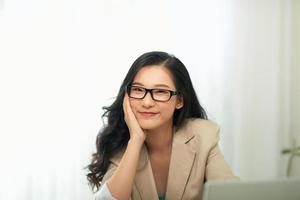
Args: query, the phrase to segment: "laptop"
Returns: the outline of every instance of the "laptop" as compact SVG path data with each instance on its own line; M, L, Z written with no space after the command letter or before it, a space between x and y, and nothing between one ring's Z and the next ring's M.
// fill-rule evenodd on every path
M210 182L206 182L204 186L203 196L202 200L300 200L300 178L290 178L288 179L262 180L258 181L236 181Z

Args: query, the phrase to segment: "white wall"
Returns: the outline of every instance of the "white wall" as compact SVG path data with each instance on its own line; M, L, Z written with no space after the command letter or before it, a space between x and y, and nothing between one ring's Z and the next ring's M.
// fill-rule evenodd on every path
M281 118L278 114L280 110L279 104L280 88L280 70L282 66L280 63L280 40L281 36L280 21L282 8L279 1L273 1L272 5L269 1L234 1L231 13L231 24L228 35L228 39L225 66L225 90L227 110L224 113L230 138L225 136L226 147L233 153L234 161L236 169L243 178L250 179L256 179L259 177L270 178L278 176L278 159L280 159L278 140L278 136L282 134L279 128Z
M27 1L11 0L5 2L0 18L0 74L1 102L0 106L1 136L0 144L1 166L1 186L0 199L52 199L86 199L91 198L84 172L82 168L88 164L91 154L94 150L95 137L101 125L101 107L108 104L111 98L115 96L124 75L135 58L143 52L155 49L168 49L168 30L166 2L155 1L142 3L135 1L49 1L45 0L41 1L33 0ZM149 14L143 13L149 9ZM157 7L158 2L161 6Z

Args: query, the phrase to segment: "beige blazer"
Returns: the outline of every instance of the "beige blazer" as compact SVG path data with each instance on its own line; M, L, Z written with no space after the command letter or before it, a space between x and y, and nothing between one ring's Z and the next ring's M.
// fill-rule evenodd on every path
M189 119L185 125L174 133L173 137L171 158L170 162L167 187L165 198L168 200L198 200L202 198L202 188L205 181L210 180L223 180L238 179L232 173L221 152L218 145L219 137L219 127L214 123L210 121L201 119ZM150 162L145 144L142 148L134 182L131 198L133 200L158 200L158 196ZM120 161L124 152L124 150L111 159L111 164L101 183L103 183L112 176Z

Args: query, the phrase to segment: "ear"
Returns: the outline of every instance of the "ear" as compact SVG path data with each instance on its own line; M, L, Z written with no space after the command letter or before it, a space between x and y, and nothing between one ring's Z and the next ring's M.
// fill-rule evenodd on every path
M175 108L177 109L181 109L182 108L184 104L183 100L183 96L179 95L178 97L177 95L176 104Z

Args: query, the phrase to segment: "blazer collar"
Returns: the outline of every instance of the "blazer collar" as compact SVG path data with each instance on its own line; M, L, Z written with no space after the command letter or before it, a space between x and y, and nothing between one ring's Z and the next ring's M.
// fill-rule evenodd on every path
M189 143L194 137L193 131L189 130L189 126L185 126L174 133L172 146L172 150L170 164L169 168L168 181L166 195L166 199L178 200L182 199L183 194L193 165L196 153L192 145L189 145Z
M196 153L193 147L189 143L194 137L193 131L189 130L189 126L184 125L183 127L178 130L174 129L173 137L172 146L172 150L170 162L167 187L166 194L166 199L178 200L182 199L183 194L193 165ZM141 197L147 197L147 199L156 199L158 200L158 196L156 188L155 182L147 149L144 144L141 151L135 178L135 183ZM124 150L118 154L110 160L117 165L118 165L120 161L125 150Z

